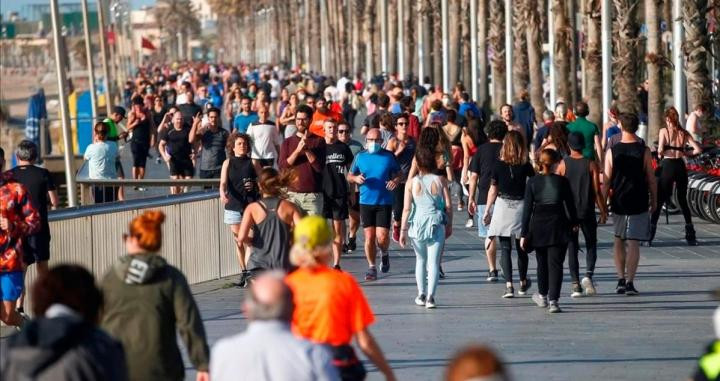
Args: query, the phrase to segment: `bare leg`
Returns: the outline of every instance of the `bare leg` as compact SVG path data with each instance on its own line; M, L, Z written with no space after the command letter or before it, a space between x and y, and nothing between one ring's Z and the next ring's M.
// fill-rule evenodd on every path
M496 252L496 240L494 239L486 238L485 240L486 256L490 272L491 271L497 271Z
M332 249L333 248L334 265L340 265L340 259L342 250L342 246L344 239L344 220L332 220L335 235L334 236Z
M625 264L627 268L627 281L631 283L634 279L639 263L639 241L633 240L627 240L627 255Z
M236 254L239 266L242 272L246 270L245 245L238 245L236 240L235 243ZM234 238L237 238L240 228L240 223L235 225L230 225L231 230Z
M0 320L7 325L20 326L22 322L22 318L20 314L15 310L15 301L2 301L2 307L0 310Z
M387 228L377 227L375 229L376 237L377 235L378 246L384 254L388 251L390 241L389 238L389 231Z
M365 227L364 230L365 241L364 244L365 252L368 263L371 267L375 266L376 260L376 244L375 227Z
M625 279L625 266L626 260L625 243L626 242L616 236L614 239L614 260L616 268L618 279Z
M356 211L351 210L349 213L349 237L356 237L358 229L359 229L360 221L360 217L358 212Z

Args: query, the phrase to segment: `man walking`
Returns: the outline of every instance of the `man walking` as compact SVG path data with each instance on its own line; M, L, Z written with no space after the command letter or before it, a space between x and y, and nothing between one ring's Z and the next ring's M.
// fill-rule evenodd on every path
M637 295L638 291L634 286L634 280L639 262L639 242L648 240L650 236L650 215L657 206L657 193L656 182L649 149L635 136L639 123L637 115L624 113L618 116L622 135L620 142L610 149L610 154L606 155L605 166L604 196L611 194L610 199L611 209L613 213L615 238L614 243L614 257L618 280L616 290L617 294Z
M208 110L207 115L208 124L202 127L201 118L195 118L189 134L189 142L192 146L199 138L202 146L199 168L199 178L204 179L219 179L222 165L226 158L226 143L229 135L228 131L221 127L220 110L213 107Z
M50 252L50 230L48 220L48 202L52 205L53 210L59 206L59 199L56 186L48 170L34 165L39 155L37 145L29 140L23 140L18 145L16 152L17 166L10 171L14 179L21 184L28 190L33 208L38 211L40 219L40 227L38 232L27 237L23 245L23 262L26 267L37 263L36 268L39 278L48 273L48 263ZM19 312L23 313L24 293L17 301L17 308Z
M582 151L582 156L588 159L602 161L602 149L600 139L600 131L596 125L585 118L589 115L589 108L587 103L581 101L577 103L575 108L576 120L569 124L567 128L569 133L578 132L584 136L584 147Z
M15 309L17 300L23 291L24 287L22 257L23 259L23 242L30 235L38 232L40 225L40 218L38 213L32 206L29 193L26 188L15 180L10 172L3 172L5 164L5 151L0 147L0 299L3 305L0 309L0 321L8 325L21 326L24 319L20 313Z
M313 111L309 106L301 105L296 110L295 119L297 130L296 135L287 138L281 145L280 151L279 168L294 170L297 176L297 180L290 188L288 194L289 200L295 203L306 215L320 215L322 211L322 174L325 164L325 153L326 145L324 140L308 131Z
M256 112L251 111L251 106L252 100L247 96L242 96L240 103L240 112L235 115L233 121L233 125L234 129L241 133L246 133L247 130L250 124L258 120L258 116Z
M269 114L269 110L267 106L263 104L258 108L258 120L254 122L250 123L246 133L251 137L252 147L251 158L258 174L263 167L274 167L275 161L279 155L280 146L283 140L278 129L273 121L268 119Z
M471 161L469 169L470 173L469 200L468 212L477 216L478 236L485 239L485 249L489 268L487 280L495 283L498 279L498 273L496 259L496 240L488 238L488 231L489 225L484 224L483 217L486 208L487 198L491 183L491 178L492 172L499 160L503 140L508 130L506 124L502 121L497 120L489 123L487 130L488 142L479 146Z
M194 166L191 158L192 148L190 141L190 135L191 129L184 128L182 112L176 111L172 118L172 122L173 128L166 131L160 138L158 150L169 167L171 179L188 179L193 177L194 173ZM182 187L178 186L171 186L171 194L176 194L180 193ZM199 123L200 119L199 115L196 115L192 124Z
M212 350L210 372L214 381L237 380L240 374L242 379L262 381L283 380L339 380L337 369L333 364L331 355L325 347L294 336L290 329L294 308L292 292L283 280L283 274L279 272L268 272L255 279L244 303L243 311L250 322L246 331L237 335L219 340ZM244 356L237 356L237 352L243 352Z
M379 128L371 128L366 134L366 146L367 150L359 153L354 162L348 175L349 182L360 185L360 214L364 230L366 259L368 260L369 268L365 276L366 280L377 280L376 257L376 245L381 249L381 272L388 273L390 266L388 250L389 244L389 231L392 211L393 191L398 185L400 181L401 171L393 153L382 148L383 141Z
M349 184L349 214L348 241L344 248L344 251L349 252L356 250L356 235L360 225L359 204L359 192L356 184ZM352 139L352 127L347 121L342 121L337 125L338 133L338 140L348 145L354 158L355 156L364 149L363 145L356 140Z
M323 174L323 218L331 219L334 232L333 247L334 269L340 269L340 257L345 234L345 221L349 215L349 188L347 178L348 169L353 160L353 155L348 145L338 140L338 125L333 119L327 119L324 123L324 137L326 145L326 155L325 168Z

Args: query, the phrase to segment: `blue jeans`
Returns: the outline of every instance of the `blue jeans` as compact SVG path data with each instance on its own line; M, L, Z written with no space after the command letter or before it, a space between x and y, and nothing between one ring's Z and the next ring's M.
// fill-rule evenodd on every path
M416 261L415 276L419 294L429 296L434 296L439 277L440 255L444 246L445 236L445 227L441 225L437 228L433 239L422 241L417 241L411 238L411 243L416 254Z

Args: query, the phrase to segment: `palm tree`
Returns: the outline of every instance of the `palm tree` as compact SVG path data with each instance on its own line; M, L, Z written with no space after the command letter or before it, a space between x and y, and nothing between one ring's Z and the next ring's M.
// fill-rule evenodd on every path
M154 10L154 15L157 20L163 20L159 24L161 32L167 34L170 42L171 46L177 47L177 34L182 35L183 41L187 41L189 37L198 35L200 32L200 23L195 14L196 10L190 0L158 0ZM180 58L183 57L183 52L178 51L176 57Z
M502 0L489 0L489 21L488 42L490 46L491 54L491 71L493 87L492 102L494 111L499 111L500 107L505 101L506 97L505 76L505 57L504 34L504 6Z
M602 62L601 39L601 0L587 0L585 14L587 21L587 40L585 53L585 57L587 77L587 98L590 112L588 119L597 125L601 125L603 119L602 112Z
M470 31L470 5L469 0L462 0L461 9L461 18L460 22L461 30L461 39L460 41L461 45L462 67L461 74L462 72L462 81L467 85L472 85L471 70L471 48L470 39L471 33L477 33L477 31Z
M544 97L542 62L543 55L541 45L542 45L541 22L540 15L544 10L544 5L542 1L537 2L527 1L525 4L525 12L527 48L528 66L530 86L530 99L535 111L536 118L541 122L542 113L546 107Z
M557 82L557 93L558 99L562 99L566 103L572 101L570 74L570 60L572 37L573 30L571 28L567 14L566 0L551 0L553 3L553 13L555 30L551 31L555 36L555 46L553 48L555 53L554 60L556 75L555 81Z
M647 66L648 80L649 85L648 94L648 141L652 142L657 141L659 130L664 124L663 112L664 104L663 82L662 75L662 66L668 61L661 50L660 22L659 12L660 4L660 0L645 0L644 4L645 10L645 22L647 26L647 44L645 60Z
M363 11L364 15L363 20L363 36L365 44L365 53L366 65L365 69L367 78L370 78L374 75L373 42L375 14L376 4L376 0L366 0L365 3L366 7Z
M639 67L637 48L639 44L638 27L636 15L639 0L614 0L615 14L613 26L614 64L613 62L614 87L617 92L617 103L619 111L635 113L638 111L637 82L637 75Z
M478 22L478 31L472 31L472 33L478 33L477 39L478 43L478 67L479 88L477 101L481 107L487 108L489 107L488 100L488 57L487 53L488 27L488 0L478 0L477 18Z
M432 18L432 49L430 51L432 55L433 71L432 80L435 85L442 84L443 75L442 66L442 35L441 12L441 5L439 0L427 0L430 5L430 10Z
M516 96L528 87L529 81L528 54L527 47L526 24L526 9L530 4L528 0L515 0L512 12L513 48L513 91Z
M685 42L683 48L685 56L685 70L687 79L688 99L689 110L693 110L698 105L705 105L709 111L713 103L712 92L712 85L707 65L708 52L710 51L710 42L706 22L705 12L708 4L708 0L685 0L682 5L683 7L683 24L685 31Z

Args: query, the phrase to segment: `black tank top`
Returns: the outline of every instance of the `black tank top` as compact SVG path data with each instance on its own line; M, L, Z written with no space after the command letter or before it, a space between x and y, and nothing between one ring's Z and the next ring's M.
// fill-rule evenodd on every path
M137 145L150 146L150 117L149 113L146 113L145 119L139 122L132 131L132 142Z
M648 185L646 179L644 167L644 155L646 147L642 142L626 143L619 142L611 148L613 164L611 183L612 192L611 201L611 208L614 213L622 215L631 215L643 213L648 211L649 203Z
M594 211L593 202L595 198L594 190L590 173L590 161L585 157L577 159L568 157L564 159L565 167L565 176L569 181L579 219L590 216L594 216Z
M256 181L257 177L251 159L246 156L241 157L231 156L229 160L227 183L227 190L229 201L225 206L225 209L234 211L243 212L245 208L248 204L257 200L257 193L253 191L249 192L244 188L247 181Z

